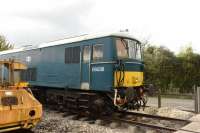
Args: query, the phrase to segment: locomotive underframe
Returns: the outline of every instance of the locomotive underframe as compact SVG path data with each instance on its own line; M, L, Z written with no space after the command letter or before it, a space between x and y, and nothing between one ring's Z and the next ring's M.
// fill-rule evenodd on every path
M50 88L40 87L33 87L32 90L35 96L36 97L45 105L46 105L52 108L58 109L61 111L71 111L69 112L85 111L94 112L99 114L100 113L105 113L112 112L113 109L115 109L112 102L112 93L110 92L104 93L106 92L88 91L84 90L64 89Z
M32 90L36 98L38 98L43 104L48 106L54 109L58 109L61 111L68 111L73 112L88 111L93 113L91 114L109 114L118 109L139 109L140 107L144 107L146 103L145 99L142 97L144 93L143 89L142 87L134 88L121 88L115 89L111 92L104 92L88 90L84 90L66 89L50 88L40 87L36 86L38 87L33 87ZM121 102L123 101L124 103Z

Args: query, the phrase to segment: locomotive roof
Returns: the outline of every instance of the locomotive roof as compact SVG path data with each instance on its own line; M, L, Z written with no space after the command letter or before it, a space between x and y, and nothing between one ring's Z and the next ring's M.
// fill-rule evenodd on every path
M35 49L49 47L59 45L64 45L62 44L77 42L87 40L99 38L110 36L122 37L132 39L139 41L139 40L127 33L121 32L117 33L113 33L99 34L95 34L89 35L87 34L79 36L70 37L59 40L57 40L45 43L42 43L38 45L31 45L27 47L23 47L10 50L8 50L0 52L0 56L1 55L12 53L23 51Z

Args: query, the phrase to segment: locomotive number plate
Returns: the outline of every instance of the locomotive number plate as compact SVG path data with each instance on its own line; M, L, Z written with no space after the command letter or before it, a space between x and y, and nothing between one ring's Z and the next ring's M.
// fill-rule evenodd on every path
M92 71L95 72L100 72L104 71L104 67L92 67Z

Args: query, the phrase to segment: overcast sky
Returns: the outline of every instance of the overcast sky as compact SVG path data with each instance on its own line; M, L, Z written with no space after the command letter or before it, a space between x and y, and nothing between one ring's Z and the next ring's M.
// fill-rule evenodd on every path
M187 44L192 44L195 51L200 53L200 0L0 0L0 34L4 35L12 43L17 47L30 44L35 45L39 43L46 42L70 36L97 32L118 31L122 29L128 29L132 34L140 39L147 39L152 43L158 45L163 45L178 53L179 49Z

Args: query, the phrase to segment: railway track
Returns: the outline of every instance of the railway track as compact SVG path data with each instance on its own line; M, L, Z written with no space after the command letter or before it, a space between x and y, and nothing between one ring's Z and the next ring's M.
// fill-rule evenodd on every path
M134 125L141 127L143 127L155 130L159 132L174 132L180 130L189 132L193 133L197 133L199 132L194 132L186 130L181 129L181 127L185 126L185 125L190 123L192 121L188 120L175 118L161 116L155 115L147 114L136 112L118 111L113 115L115 116L112 116L112 120L110 118L110 121L115 121L126 123ZM172 126L160 125L159 124L158 125L159 121L166 121L170 122ZM180 126L178 128L173 126L173 125L177 124ZM157 121L157 124L156 123L155 121ZM154 121L154 123L151 122ZM126 117L127 116L129 117Z
M162 116L147 114L138 112L120 111L116 111L110 116L100 116L96 118L93 120L98 119L103 120L105 123L109 121L110 122L126 123L130 125L134 125L135 126L144 128L148 130L149 129L154 130L159 133L163 133L164 132L168 133L174 132L180 130L189 132L194 133L199 133L197 132L193 132L181 129L184 126L190 123L191 121L189 120L174 118ZM83 111L81 111L80 110L76 112L77 114L77 118L81 116L82 115L87 116L90 120L90 114L89 116L87 111L87 113L83 113ZM65 113L69 113L70 115L70 111ZM164 123L169 123L167 124L163 124ZM92 117L91 119L93 119ZM160 124L161 122L162 124ZM80 115L79 113L80 112ZM73 114L74 116L74 113Z
M139 117L153 118L154 119L165 120L174 121L186 123L190 123L192 121L188 120L175 118L162 116L148 114L136 112L122 111L118 111L116 112L122 115L131 115Z
M149 129L154 130L159 133L163 133L164 132L169 133L174 132L180 130L189 132L194 133L200 133L198 132L194 132L186 130L180 129L184 126L190 123L191 121L189 120L174 118L162 116L147 114L136 112L119 111L115 112L114 111L113 115L109 116L104 116L96 119L100 119L103 120L106 124L109 120L109 122L114 122L125 123L136 126L141 127L147 128L147 130ZM170 123L170 125L164 125L166 124L159 125L160 121L164 121ZM174 126L175 124L176 126L176 127Z

